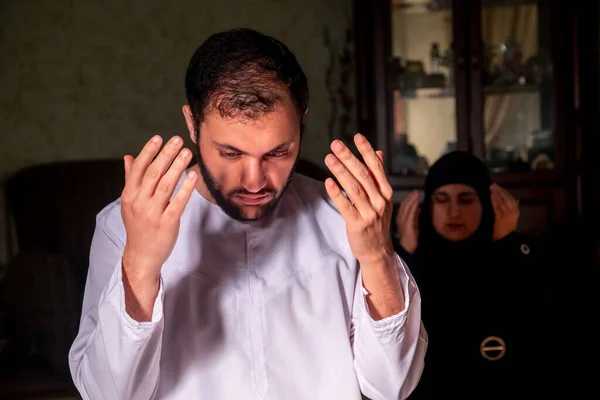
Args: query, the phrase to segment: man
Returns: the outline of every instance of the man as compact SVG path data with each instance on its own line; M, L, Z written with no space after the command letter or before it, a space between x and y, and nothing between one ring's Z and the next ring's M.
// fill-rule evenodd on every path
M335 140L325 162L345 192L330 177L325 184L294 173L308 101L307 80L294 56L281 42L252 30L240 29L215 34L207 39L193 55L186 74L187 105L182 108L189 131L198 151L198 163L186 170L192 155L175 136L163 146L159 135L151 139L136 158L125 156L126 183L121 197L99 213L92 246L80 330L69 355L74 382L85 399L360 399L360 392L373 399L405 399L419 381L428 340L420 319L420 297L416 284L393 248L390 236L392 190L383 171L381 157L360 134L355 139L367 165L360 162L343 143Z

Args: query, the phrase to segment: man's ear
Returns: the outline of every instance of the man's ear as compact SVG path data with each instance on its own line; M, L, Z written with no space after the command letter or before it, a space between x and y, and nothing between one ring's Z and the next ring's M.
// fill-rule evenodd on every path
M189 133L191 139L193 143L197 145L197 139L196 134L195 123L193 115L191 111L191 108L187 104L183 106L182 105L182 110L186 123Z

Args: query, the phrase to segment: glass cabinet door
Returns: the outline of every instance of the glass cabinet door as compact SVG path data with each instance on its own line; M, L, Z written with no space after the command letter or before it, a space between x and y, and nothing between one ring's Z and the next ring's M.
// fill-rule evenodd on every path
M389 139L390 169L391 174L405 176L422 176L426 174L430 165L446 152L457 147L457 136L454 59L452 50L453 32L452 1L391 0L391 64L389 80L389 97L392 101Z
M550 51L550 19L549 6L545 1L523 0L519 1L483 0L481 10L481 30L484 60L483 71L484 96L483 121L483 141L484 157L492 172L546 170L555 169L553 73Z

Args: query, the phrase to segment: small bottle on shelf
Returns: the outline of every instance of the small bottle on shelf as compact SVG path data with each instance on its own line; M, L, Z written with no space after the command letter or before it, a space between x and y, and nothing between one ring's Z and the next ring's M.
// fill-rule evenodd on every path
M439 43L435 42L433 42L431 47L430 56L430 73L437 73L439 72L440 64L440 54Z

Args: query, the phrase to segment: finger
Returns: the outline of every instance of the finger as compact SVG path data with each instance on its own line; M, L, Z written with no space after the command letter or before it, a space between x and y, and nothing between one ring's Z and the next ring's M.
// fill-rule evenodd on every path
M410 212L408 215L408 217L403 224L406 229L412 228L415 232L418 232L419 221L420 209L420 204L417 202L414 207L411 207Z
M148 141L139 154L134 160L128 174L128 179L126 182L126 187L133 189L137 189L141 183L143 177L148 167L159 150L163 139L160 136L156 135Z
M508 213L510 210L510 205L508 201L508 197L505 194L506 190L501 187L497 185L496 184L494 192L496 193L498 203L503 213Z
M359 219L360 215L355 206L351 204L350 200L343 194L340 188L333 179L327 178L325 182L326 190L329 196L340 213L346 222L349 223L353 222Z
M519 202L509 191L502 187L494 183L490 186L490 190L498 193L499 197L502 201L506 208L513 209L517 207Z
M415 213L414 220L414 227L417 232L418 232L419 224L419 220L420 210L421 212L420 206L418 206Z
M339 140L334 140L331 145L331 149L336 157L350 174L357 180L367 193L369 199L373 205L378 208L385 200L382 196L377 183L372 174L373 172L354 155L346 145ZM344 182L340 182L343 188L347 189ZM371 154L377 158L373 150ZM351 200L353 200L351 193L349 193ZM359 211L364 216L360 208Z
M384 152L382 150L378 150L375 152L377 156L378 156L382 163L384 163ZM393 198L393 192L392 190L392 194L391 198ZM389 184L389 179L388 182Z
M192 194L193 190L195 190L195 185L198 177L196 171L191 171L188 175L175 195L171 200L169 204L166 208L163 217L171 219L179 219L181 216Z
M386 200L391 200L393 193L393 191L386 176L382 159L375 151L367 139L362 134L356 134L354 138L355 143L374 179L376 184L379 188L380 192Z
M375 211L372 205L372 201L363 186L338 158L332 154L328 154L325 159L325 163L336 178L357 210L363 218L371 218L375 212ZM380 203L385 201L380 195L379 197ZM368 170L364 167L367 174ZM373 191L373 186L370 190Z
M408 218L409 212L410 214L411 206L415 203L414 198L415 200L415 194L416 193L412 192L407 197L401 204L396 220L397 225L404 225Z
M518 207L517 201L516 200L506 189L500 188L499 192L507 208L512 211L516 210Z
M510 208L507 202L505 197L502 194L502 192L500 188L496 191L496 193L497 201L499 209L502 215L507 214L510 212Z
M139 195L147 198L153 196L158 183L180 150L183 144L182 140L178 135L169 140L147 169L142 181Z
M402 201L398 206L397 211L395 217L395 222L397 226L402 219L402 215L404 211L405 207L405 201Z
M411 213L413 208L417 205L419 198L416 190L415 190L405 199L406 206L402 215L403 218L405 219L409 218L410 213Z
M124 164L125 176L125 180L127 181L129 174L131 170L132 165L135 159L133 156L129 155L125 155L124 158Z
M188 149L182 149L164 175L163 175L158 184L153 197L153 202L158 205L158 209L163 212L167 206L182 175L189 163L191 158L191 151Z
M496 215L500 215L502 212L501 203L501 199L500 201L499 196L496 190L492 190L491 193L490 198L494 212Z
M412 206L413 205L418 203L418 191L414 190L407 197L402 203L401 205L401 209L399 211L399 216L402 220L406 220L408 216L410 210Z
M419 209L419 205L418 198L419 197L415 196L415 201L412 202L408 211L408 221L406 222L413 222L417 215L418 215Z
M400 210L399 214L396 219L396 225L399 231L401 232L411 226L415 213L418 212L418 201L414 201L419 198L416 197L414 192L408 196L402 204L403 208Z
M405 211L402 211L406 208L405 205L405 201L402 201L397 207L397 211L395 217L395 222L396 226L399 224L402 219L402 213Z

